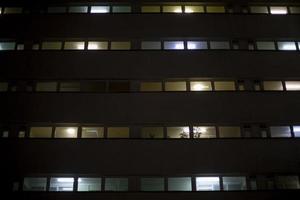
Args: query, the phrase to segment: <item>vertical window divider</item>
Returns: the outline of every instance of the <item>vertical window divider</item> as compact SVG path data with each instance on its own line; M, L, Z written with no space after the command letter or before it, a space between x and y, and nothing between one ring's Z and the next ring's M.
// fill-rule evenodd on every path
M50 175L46 176L46 191L50 191L50 181L51 177L49 176Z
M291 131L291 138L295 138L295 135L293 126L291 126L293 125L289 126Z
M104 176L102 177L101 178L101 192L105 191L105 180Z
M163 129L163 138L166 139L167 139L167 128L164 124Z
M267 6L267 9L268 13L266 14L271 14L271 11L270 6Z
M166 175L164 178L164 191L168 191L168 178Z
M194 174L191 178L192 184L192 191L197 191L196 184L196 177Z
M78 133L77 134L77 138L82 138L82 126L81 123L78 127L78 131L77 129Z
M73 187L73 192L77 192L78 186L78 181L79 183L78 179L78 175L74 176L76 177L72 177L74 178Z
M50 126L52 127L51 138L55 138L55 125Z
M189 126L189 139L193 139L193 126L189 125L188 128Z
M219 182L220 186L220 191L224 191L223 178L223 176L219 176L219 180L220 184Z
M283 91L287 91L285 81L282 80L281 82L283 87Z
M215 81L211 81L212 91L215 91Z
M191 88L190 84L191 86L190 81L191 80L186 80L186 91L189 92L191 91L190 87Z
M219 132L219 126L215 126L216 130L216 138L220 138L220 133L219 135L220 130Z

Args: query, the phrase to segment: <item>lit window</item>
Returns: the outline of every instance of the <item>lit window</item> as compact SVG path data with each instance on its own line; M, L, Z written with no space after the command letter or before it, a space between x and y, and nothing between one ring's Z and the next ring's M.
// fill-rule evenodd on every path
M278 137L291 137L291 130L289 126L272 126L270 127L271 137L277 138Z
M15 50L16 44L15 42L0 42L0 51L3 50Z
M174 177L172 178L168 178L168 191L192 191L192 189L191 178L189 177Z
M267 6L251 6L250 9L251 14L252 13L259 14L268 14L268 10Z
M287 8L288 7L273 6L271 6L270 9L270 13L273 14L287 14L288 13Z
M144 138L163 138L164 136L163 127L143 127L141 133L141 137Z
M3 132L2 130L2 137L4 138L8 138L9 136L9 131L8 130L4 130Z
M4 9L4 14L19 14L23 12L23 8L19 7L7 7L5 8Z
M140 87L140 91L144 91L142 92L149 91L162 91L162 83L160 82L141 82Z
M101 191L101 178L85 178L81 177L79 178L78 179L78 184L77 191L83 192L84 190L84 192L95 191Z
M23 191L46 191L47 178L41 177L32 177L28 178L30 177L26 178L28 177L24 178L23 187Z
M85 48L85 42L65 42L64 47L65 50L84 50Z
M65 177L61 177L57 178L51 178L50 181L50 186L49 190L51 191L62 192L71 192L73 191L74 179L75 178Z
M113 6L112 8L112 12L115 13L130 13L131 11L131 7L129 6Z
M103 138L104 136L104 128L102 127L82 127L82 133L81 137L84 138Z
M231 81L216 81L214 82L215 88L215 90L218 91L231 91L235 90L235 82Z
M159 41L143 41L141 44L141 48L147 50L157 50L161 49L161 42Z
M78 82L62 82L61 81L59 90L62 92L75 92L80 91L80 83Z
M281 91L283 90L283 86L281 81L264 81L263 84L264 90L275 91Z
M66 7L48 7L48 8L47 12L50 13L66 13Z
M51 138L52 134L52 127L31 127L30 130L30 138Z
M110 7L108 6L91 6L91 11L89 12L94 13L109 13L110 11Z
M131 43L127 41L125 42L119 42L115 41L117 42L111 42L111 50L130 50L131 48Z
M228 138L241 137L241 134L240 127L228 126L222 126L224 127L219 127L219 134L220 138Z
M36 91L39 92L55 92L57 89L57 83L55 82L38 82L36 85Z
M8 90L8 83L6 82L0 82L0 92L4 92Z
M223 6L207 6L206 8L206 12L209 13L225 13L225 7Z
M81 91L86 92L105 92L106 90L106 85L105 81L85 81L87 82L82 82L81 85Z
M276 176L275 179L276 188L279 189L300 189L299 181L298 176Z
M261 42L256 42L257 48L259 50L273 50L277 49L275 47L275 43L271 41L259 41Z
M212 89L211 82L209 81L191 81L190 84L190 88L191 86L190 90L193 91L211 91Z
M167 138L189 138L190 136L190 131L188 126L184 127L167 127Z
M244 177L224 177L222 178L223 182L223 190L227 191L231 191L231 190L235 191L240 190L245 190L247 189L246 182L246 178Z
M108 130L107 137L110 138L129 138L129 128L127 127L109 127Z
M126 178L106 178L105 181L105 191L128 191L128 179Z
M193 138L216 138L216 128L212 126L194 126L193 129Z
M19 131L18 136L20 138L24 138L26 133L25 131Z
M300 126L293 126L293 130L295 138L296 137L300 137Z
M142 6L142 10L141 8L142 13L159 13L160 11L160 6Z
M188 41L187 44L187 49L191 50L204 49L208 49L207 42L205 41Z
M182 7L180 6L163 6L163 12L166 13L182 13Z
M141 178L141 191L164 191L164 178Z
M88 7L86 6L72 6L70 7L69 8L69 13L87 13L88 11Z
M296 91L300 90L300 81L285 81L286 89L288 91Z
M43 42L42 45L42 49L45 50L61 50L62 48L62 42Z
M186 82L184 81L168 81L170 82L165 82L165 91L186 91L187 87L186 89Z
M278 49L281 50L289 51L290 50L296 50L296 46L295 42L277 42L278 46Z
M126 92L130 91L130 82L128 81L112 81L110 82L109 83L109 92Z
M165 41L164 44L164 49L169 50L183 50L184 48L184 42L182 41Z
M77 136L78 128L76 127L56 127L55 132L55 138L77 138Z
M17 46L16 50L24 50L24 44L17 44Z
M300 14L300 7L290 7L289 10L290 8L290 13L293 14Z
M219 191L220 189L220 182L219 177L196 177L196 190L199 191Z
M204 7L202 6L185 6L184 8L184 12L187 13L204 13Z
M108 42L102 41L104 42L91 41L89 42L88 43L88 50L107 50L108 48Z
M228 41L211 41L210 44L210 49L222 50L229 49L230 49L230 45Z

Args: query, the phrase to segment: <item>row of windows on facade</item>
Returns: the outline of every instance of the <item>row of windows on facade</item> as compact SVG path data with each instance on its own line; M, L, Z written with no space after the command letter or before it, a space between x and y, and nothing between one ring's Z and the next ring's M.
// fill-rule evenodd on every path
M176 81L175 80L169 81L106 81L102 80L96 81L64 81L58 82L54 81L32 82L0 82L0 92L89 92L94 93L113 92L174 92L189 91L193 92L210 91L300 91L300 81L251 81L245 80L231 81L225 80L221 81L201 80L195 80L186 81L182 80Z
M111 127L92 125L94 126L81 126L35 126L27 128L20 127L18 130L10 133L10 129L3 127L2 130L2 137L6 138L8 137L31 138L142 138L155 139L166 138L170 139L191 138L241 138L265 138L269 137L274 138L300 138L300 125L290 125L292 126L284 125L266 127L268 126L252 126L248 125L243 127L237 126L192 125L176 126L171 126L165 127L165 126L129 127L124 126L122 127Z
M291 175L287 176L280 175L280 176L221 176L172 177L144 177L140 178L108 177L61 177L25 177L22 182L23 182L21 189L16 181L13 188L14 191L44 191L67 192L77 191L80 192L105 191L112 191L116 192L121 191L140 191L144 192L167 191L232 191L255 190L265 190L300 189L299 180L298 176ZM137 178L138 188L131 188L131 181L134 183Z
M32 11L24 9L21 7L6 7L0 8L0 14L10 14L35 13L50 13L54 14L71 13L82 13L100 14L113 13L189 13L187 14L196 13L242 13L265 14L281 15L292 14L300 14L300 6L270 6L266 5L260 6L243 6L237 7L221 5L189 5L183 4L181 5L177 3L177 5L143 5L140 7L133 7L129 5L107 5L89 6L85 5L79 6L54 6L46 8L45 10L39 11L32 10Z
M0 42L0 51L25 50L92 50L265 50L276 51L274 50L283 51L295 51L300 50L300 42L296 41L254 41L256 42L249 41L246 49L240 45L239 41L210 41L202 40L184 41L177 40L179 41L144 41L140 42L140 44L133 48L132 41L47 41L40 43L42 44L37 43L27 48L23 43L19 43L10 41L4 42Z

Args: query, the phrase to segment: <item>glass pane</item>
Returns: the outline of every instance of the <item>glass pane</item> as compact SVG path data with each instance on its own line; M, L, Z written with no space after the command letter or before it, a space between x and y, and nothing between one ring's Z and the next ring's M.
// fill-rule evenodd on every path
M130 13L131 11L131 7L129 6L113 6L112 11L114 13Z
M264 90L268 90L273 91L271 90L275 91L277 90L281 91L283 90L283 86L281 81L265 81L263 82Z
M227 127L219 127L219 136L222 138L226 138L226 137L230 138L235 137L241 137L241 134L240 127L234 127L229 126Z
M50 13L66 13L66 7L48 7L48 8L47 12Z
M191 81L190 84L190 88L191 86L190 90L193 91L210 91L212 90L212 86L210 81Z
M175 177L177 178L173 177L175 178L168 178L168 191L190 191L192 190L191 179L190 177Z
M6 82L0 82L0 92L3 92L8 90L8 83Z
M141 178L141 191L164 191L164 178Z
M185 8L185 13L204 13L204 7L202 6L187 6L183 7Z
M281 50L296 50L296 46L295 42L277 42L278 46L278 49Z
M52 127L31 127L30 130L30 137L33 138L51 138L52 134Z
M245 190L247 189L246 182L246 178L244 177L223 177L223 190L227 191L228 190Z
M108 42L103 42L91 41L89 42L88 43L88 50L107 50L108 48Z
M65 42L64 47L65 50L84 50L85 48L85 42Z
M130 91L130 83L128 81L122 82L117 81L115 82L110 82L109 85L109 92L126 92Z
M50 181L50 186L49 190L51 191L62 192L69 192L73 191L74 178L64 177L60 177L58 178L51 178Z
M104 128L102 127L82 127L82 136L80 137L85 138L103 138L104 136Z
M147 50L152 50L161 49L161 42L159 41L143 41L141 45L141 48Z
M78 82L61 82L60 85L60 91L65 92L75 92L80 91L80 83Z
M186 82L184 81L180 81L176 82L165 82L165 91L185 91L187 90L186 86Z
M108 6L91 6L91 13L109 13L110 11L110 7Z
M4 14L18 14L22 13L23 9L24 8L18 7L8 7L4 8Z
M188 41L187 44L187 49L191 50L202 49L208 49L207 42L205 41Z
M106 178L105 181L105 191L128 191L128 179L126 178Z
M291 91L295 91L300 90L300 81L285 81L286 89L286 90Z
M85 82L81 83L81 91L86 92L105 92L106 90L106 83L103 81L87 81L89 82Z
M23 191L46 191L47 178L44 178L36 177L34 178L24 178L23 189Z
M78 177L78 187L77 191L101 191L101 178L84 178L80 177L79 179Z
M86 6L72 6L70 7L69 8L69 13L87 13L88 11L88 7Z
M232 81L216 81L214 82L215 88L215 90L218 91L231 91L235 90L235 83Z
M296 137L300 137L300 126L293 126L293 130L295 138Z
M160 82L141 82L140 87L140 91L162 91L162 83Z
M207 6L206 9L207 13L225 13L225 7L223 6Z
M271 6L270 9L270 13L273 14L287 14L288 13L287 8L288 7L278 6Z
M184 127L167 127L167 138L189 138L190 136L190 131L188 126Z
M0 42L0 51L3 50L15 50L16 43L14 42Z
M216 138L216 128L212 126L194 126L193 129L193 138Z
M142 13L159 13L160 11L160 6L142 6Z
M226 49L230 49L230 45L228 41L211 41L210 44L210 49L221 49L219 50Z
M164 42L164 49L169 50L183 50L184 48L184 42L182 41L168 41Z
M272 126L270 127L271 137L291 137L291 130L289 126Z
M77 136L78 128L76 127L56 127L55 132L55 138L77 138Z
M143 127L141 133L142 134L141 137L144 138L162 138L164 137L163 128L164 127Z
M220 184L219 177L196 177L196 190L199 191L216 191L220 190Z
M281 189L300 189L299 181L298 176L278 176L276 177L275 178L276 188Z
M300 14L300 7L290 7L290 13L295 14Z
M61 50L62 48L62 42L43 42L42 45L42 50Z
M251 14L252 13L263 14L268 14L268 10L267 6L251 6L250 9Z
M127 127L109 127L108 130L107 137L110 138L129 138L129 128Z
M163 12L166 13L182 13L182 9L181 6L163 6Z
M131 48L131 43L129 42L111 42L111 50L130 50Z
M256 42L257 48L259 50L275 50L275 43L273 42Z
M55 82L38 82L36 85L36 91L39 92L55 92L57 89L57 83Z

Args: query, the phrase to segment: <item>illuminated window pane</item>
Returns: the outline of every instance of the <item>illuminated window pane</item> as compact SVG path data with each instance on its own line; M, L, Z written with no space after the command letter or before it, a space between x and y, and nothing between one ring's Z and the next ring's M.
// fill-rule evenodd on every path
M300 126L293 126L293 130L295 138L296 137L300 137Z
M276 176L275 179L276 188L281 189L300 189L299 181L298 176Z
M186 82L184 81L172 81L168 82L165 82L165 91L186 91L187 87L186 89Z
M196 177L196 190L199 191L216 191L220 190L220 182L219 177Z
M0 82L0 92L4 92L8 90L8 83L6 82Z
M182 7L180 6L163 6L163 12L166 13L182 13Z
M300 14L300 7L290 7L289 10L290 8L290 13L295 14Z
M80 91L80 83L78 82L62 82L61 81L59 90L63 92L75 92Z
M190 177L175 177L173 178L168 178L168 191L190 191L192 190L191 179Z
M23 8L19 7L7 7L5 8L4 9L4 14L19 14L23 12Z
M65 177L60 177L58 178L51 178L50 181L50 186L49 191L64 192L71 192L73 191L74 179L75 178Z
M270 127L271 137L291 137L291 130L289 126L272 126Z
M61 50L62 46L62 42L43 42L42 45L42 49L45 50Z
M216 128L212 126L194 126L193 129L193 138L216 138Z
M23 187L23 191L46 191L47 178L39 177L33 177L35 178L31 177L33 178L24 178Z
M164 127L143 127L141 131L141 137L144 138L162 138L164 137L163 128Z
M141 191L164 191L164 178L141 178Z
M246 182L246 178L244 177L224 177L222 178L223 180L223 190L227 191L231 191L231 190L235 191L240 190L245 190L247 189Z
M131 7L129 6L113 6L112 8L112 12L115 13L130 13L131 11Z
M25 131L19 131L18 134L19 139L20 138L24 138L26 133Z
M164 42L164 49L169 50L183 50L184 48L184 42L182 41L168 41Z
M83 191L87 192L92 191L101 191L101 178L85 178L81 177L79 178L78 179L78 186L77 191L83 192Z
M105 181L105 191L128 191L128 179L126 178L106 178Z
M300 81L285 81L286 89L288 91L296 91L300 90Z
M131 48L131 43L129 42L111 42L111 50L130 50Z
M52 127L31 127L30 130L30 138L51 138L52 134Z
M82 127L82 136L80 137L85 138L103 138L104 136L104 128L102 127Z
M210 44L210 49L218 49L216 50L220 49L221 50L226 49L230 49L230 45L228 41L211 41Z
M5 138L9 137L9 131L8 130L4 130L3 132L2 130L2 137Z
M86 6L72 6L70 7L69 8L69 13L87 13L88 11L88 7Z
M141 48L147 50L154 50L161 49L161 42L159 41L143 41L141 44Z
M140 87L140 91L162 91L162 83L160 82L141 82Z
M241 134L240 127L226 126L222 126L224 127L219 127L219 136L222 138L226 138L241 137Z
M48 8L47 12L50 13L66 13L66 7L48 7Z
M273 42L265 42L267 41L263 42L262 41L260 42L256 42L257 48L259 50L273 50L277 49L275 47L275 43Z
M190 90L193 91L210 91L212 90L212 86L210 81L191 81L190 84L190 88L191 86Z
M64 47L65 50L84 50L85 46L85 42L65 42Z
M296 50L296 46L295 42L277 42L278 46L278 49L281 50L288 50L286 51L291 50Z
M86 82L82 82L81 85L81 91L84 92L105 92L106 90L106 82L104 81L88 81Z
M107 137L110 138L129 138L129 128L127 127L109 127L108 130Z
M17 48L15 49L20 50L24 50L24 44L17 44Z
M88 43L88 50L107 50L108 48L108 42L102 41L104 42L91 41L89 42Z
M273 6L271 6L270 9L270 13L273 14L287 14L288 13L287 8L288 7Z
M160 6L142 6L142 10L141 8L142 13L159 13L160 11Z
M268 14L268 10L267 6L251 6L250 9L251 14L252 13L261 14Z
M183 12L188 13L204 13L204 7L202 6L186 6L184 7L185 11Z
M191 50L204 49L208 49L207 42L205 41L188 41L187 44L187 49Z
M225 7L223 6L207 6L206 8L206 12L209 13L225 13Z
M55 132L55 138L77 138L77 136L78 128L76 127L56 127Z
M110 11L110 7L108 6L91 6L91 13L109 13Z
M190 136L190 131L188 126L184 127L167 127L167 138L189 138Z
M0 42L0 51L3 50L15 50L16 44L15 42Z
M283 90L283 86L281 81L265 81L263 82L264 90L277 91L281 91Z
M38 82L36 85L36 91L39 92L55 92L57 89L57 83L55 82Z
M231 91L235 90L235 82L231 81L216 81L214 82L215 88L215 90L218 91Z

